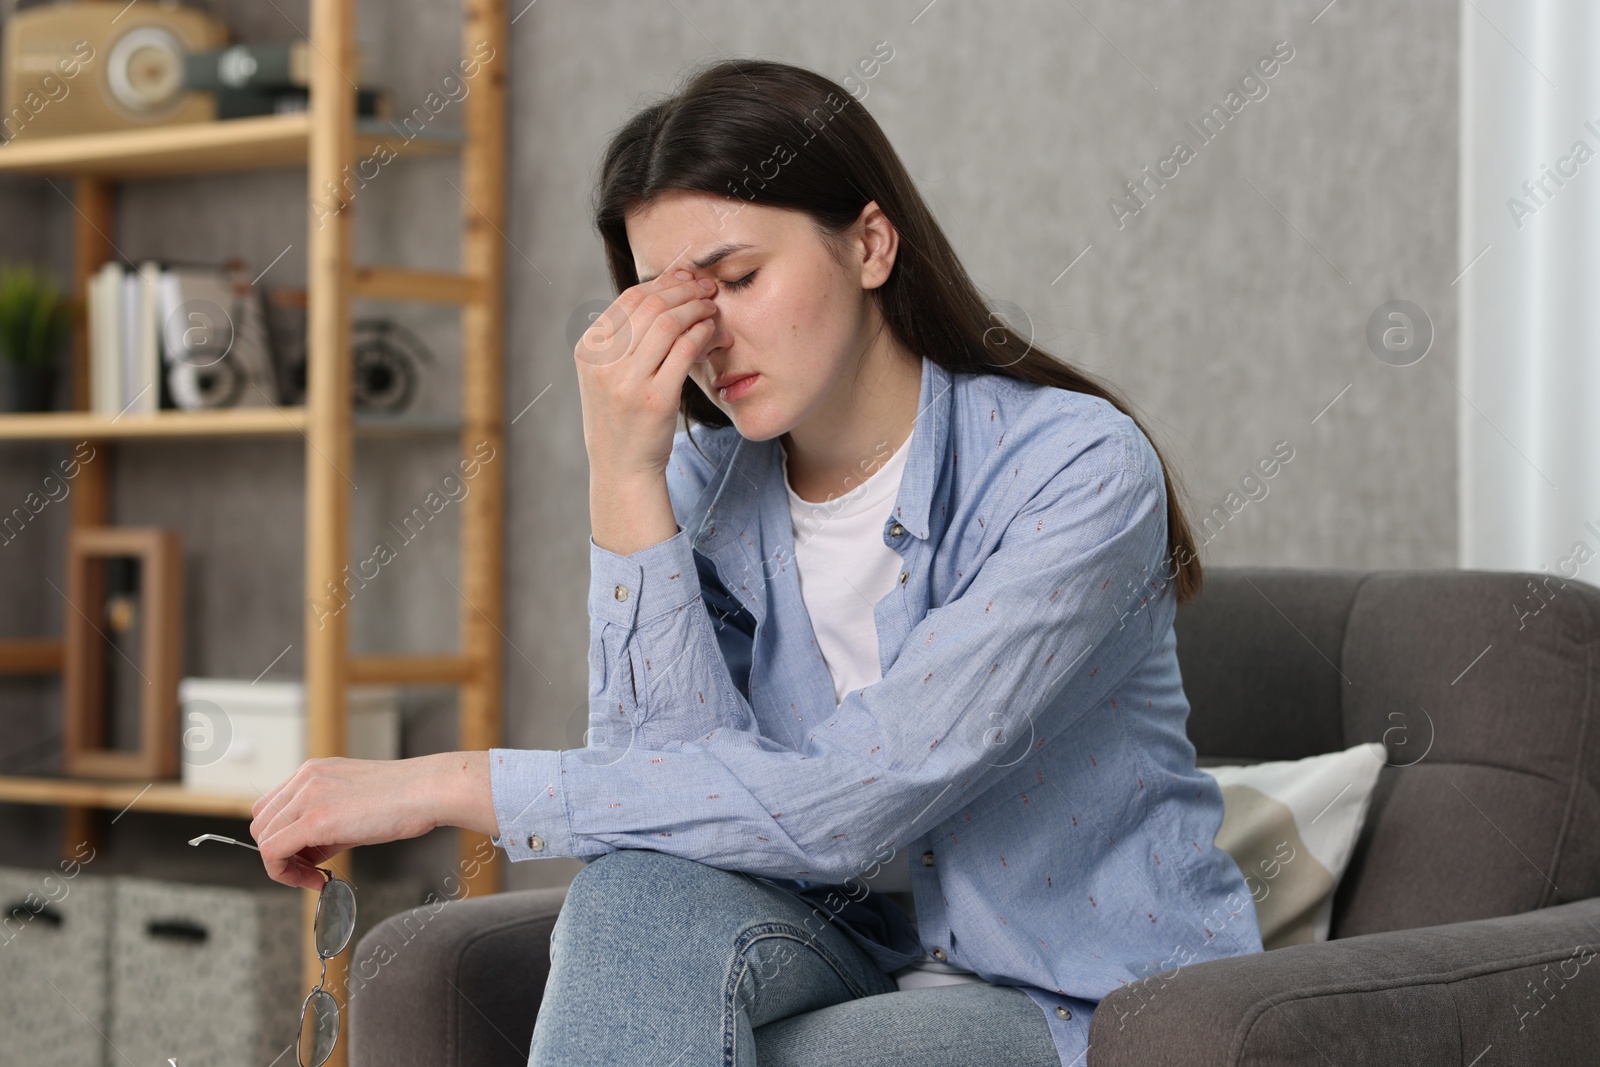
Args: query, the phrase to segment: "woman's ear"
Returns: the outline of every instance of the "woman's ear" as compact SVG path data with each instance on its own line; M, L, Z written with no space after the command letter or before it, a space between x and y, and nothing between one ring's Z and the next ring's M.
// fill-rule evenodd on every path
M887 280L892 270L898 250L898 231L875 201L869 201L863 208L857 221L862 287L866 289L878 288Z

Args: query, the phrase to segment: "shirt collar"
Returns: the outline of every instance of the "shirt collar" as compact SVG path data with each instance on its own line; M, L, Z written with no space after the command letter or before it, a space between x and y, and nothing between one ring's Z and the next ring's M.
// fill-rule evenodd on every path
M709 556L750 526L762 510L763 496L785 516L788 512L778 438L753 442L740 436L725 467L708 481L683 523L697 549ZM937 363L923 355L917 414L893 517L918 539L929 538L931 504L949 444L953 376Z
M924 356L917 415L895 510L895 518L919 539L929 539L931 504L949 447L953 377L944 367Z

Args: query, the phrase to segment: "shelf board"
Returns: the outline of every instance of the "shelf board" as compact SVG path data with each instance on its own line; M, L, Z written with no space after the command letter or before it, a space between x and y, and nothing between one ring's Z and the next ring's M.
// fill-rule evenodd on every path
M304 165L309 153L311 122L309 114L301 113L169 125L111 132L16 140L0 148L0 173L137 178ZM411 131L383 119L360 119L356 127L356 159L365 159L384 142L399 160L411 155L438 155L458 152L464 140L460 131Z
M251 794L227 794L185 789L177 782L129 782L41 777L0 776L0 802L77 806L118 810L129 809L138 811L250 818L252 805L258 797Z
M357 414L353 423L356 435L362 437L389 437L436 434L441 435L460 433L465 423L459 416L449 415L403 414L389 415L375 413Z
M218 409L195 411L166 410L148 414L127 414L114 418L83 412L0 413L0 440L40 440L302 436L308 421L304 406ZM463 428L458 416L357 414L352 421L356 436L395 436L457 433Z

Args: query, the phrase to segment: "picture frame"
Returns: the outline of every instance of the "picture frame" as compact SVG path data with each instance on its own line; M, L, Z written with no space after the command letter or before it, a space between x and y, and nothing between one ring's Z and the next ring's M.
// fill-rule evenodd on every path
M183 585L181 536L174 530L156 527L102 526L73 529L68 542L64 688L64 768L67 776L103 779L174 779L180 771L178 685L181 668ZM131 607L124 600L122 610L136 615L139 638L136 660L114 645L106 620L110 563L120 560L137 561L136 581ZM118 657L117 669L131 668L139 679L137 747L109 747L111 700L106 669L111 656Z

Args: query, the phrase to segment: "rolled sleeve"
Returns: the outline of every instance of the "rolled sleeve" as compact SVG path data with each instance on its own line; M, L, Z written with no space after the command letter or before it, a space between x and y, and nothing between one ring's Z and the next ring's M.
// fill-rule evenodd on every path
M600 547L590 538L590 585L588 601L590 616L631 630L635 625L694 601L701 591L688 533L680 526L676 534L664 541L626 555L615 553Z
M574 837L562 782L560 751L495 748L490 750L490 787L499 833L490 839L493 845L504 850L511 861L574 856Z
M591 536L590 633L590 712L587 748L614 751L631 747L660 748L699 738L724 725L743 730L753 724L753 713L735 685L709 615L689 533L680 527L675 536L624 556L597 546Z

